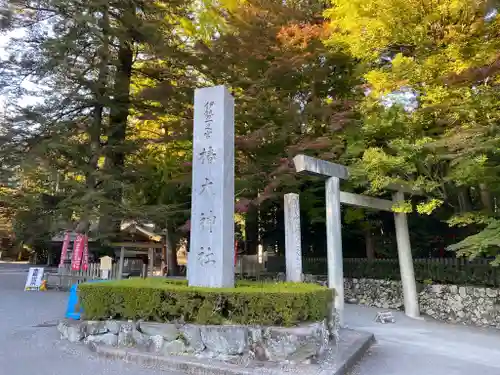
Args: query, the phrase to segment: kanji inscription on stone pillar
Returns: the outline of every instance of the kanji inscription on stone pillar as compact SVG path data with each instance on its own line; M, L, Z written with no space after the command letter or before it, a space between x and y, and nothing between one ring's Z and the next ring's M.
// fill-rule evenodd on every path
M224 86L196 89L194 103L193 160L190 252L188 259L188 281L190 286L217 287L234 287L234 99Z

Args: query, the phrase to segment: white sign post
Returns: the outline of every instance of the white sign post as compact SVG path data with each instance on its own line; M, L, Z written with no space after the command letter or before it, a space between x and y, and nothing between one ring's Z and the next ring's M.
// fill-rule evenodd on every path
M100 263L101 279L107 280L109 277L110 270L112 269L112 258L108 256L105 256L100 258Z
M40 285L41 287L44 272L44 268L37 268L31 267L30 266L28 275L25 286L25 291L27 291L36 290L36 291L40 290Z
M234 99L223 85L195 90L194 103L193 163L190 254L188 258L188 281L190 286L198 286L219 288L234 286Z

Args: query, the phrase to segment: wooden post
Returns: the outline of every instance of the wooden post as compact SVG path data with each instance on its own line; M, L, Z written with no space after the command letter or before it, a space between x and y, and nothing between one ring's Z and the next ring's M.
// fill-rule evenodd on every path
M149 248L148 251L148 275L149 277L153 277L154 263L154 250L153 248Z
M122 246L120 252L119 265L117 279L120 280L122 279L123 270L124 262L125 248L123 247Z

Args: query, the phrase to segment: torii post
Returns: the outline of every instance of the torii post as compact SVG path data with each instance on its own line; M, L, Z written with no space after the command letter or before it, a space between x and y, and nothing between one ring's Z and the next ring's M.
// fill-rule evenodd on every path
M394 191L393 196L393 200L386 200L345 192L340 192L340 199L341 203L364 208L375 209L394 213L396 235L398 256L403 293L405 313L409 317L417 319L420 318L420 312L417 293L410 239L407 219L407 215L403 213L394 212L393 206L398 203L404 201L404 193L416 193L401 185L389 185L387 188Z
M340 191L340 179L348 179L349 175L348 170L345 166L318 159L304 155L296 155L293 160L297 172L312 175L326 177L325 191L326 207L327 257L328 281L328 287L335 290L335 298L334 305L339 318L340 325L344 327L344 291L343 264L341 230Z
M391 185L387 188L394 191L392 201L386 200L340 191L339 178L348 179L348 169L344 166L303 155L297 155L294 159L295 167L297 172L323 176L327 176L326 187L326 212L328 283L329 288L335 288L336 292L335 306L338 312L341 323L343 325L344 296L341 230L340 203L356 206L393 212L394 214L398 253L404 300L405 313L408 317L419 318L420 314L416 286L409 233L406 214L393 211L393 205L404 200L404 193L416 193L402 185Z

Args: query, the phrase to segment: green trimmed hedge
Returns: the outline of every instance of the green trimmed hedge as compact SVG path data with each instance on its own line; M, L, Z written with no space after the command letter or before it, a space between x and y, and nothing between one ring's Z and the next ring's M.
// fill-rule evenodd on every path
M175 281L158 278L146 279L133 278L124 280L81 284L78 289L80 304L83 310L85 319L102 320L108 319L137 320L164 322L176 320L201 324L234 324L290 326L303 322L324 320L328 313L328 306L334 296L330 289L315 284L289 283L238 282L235 288L228 289L189 287L185 281Z

